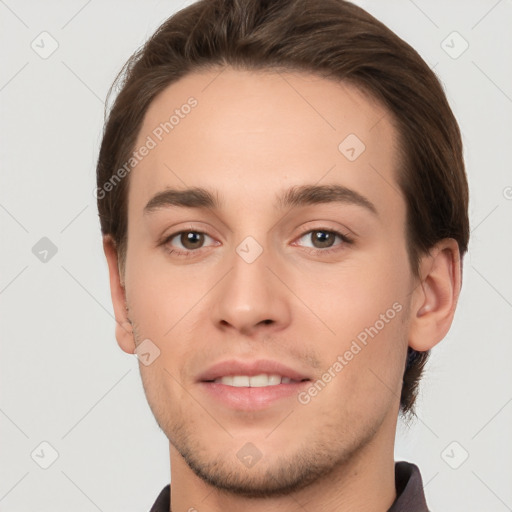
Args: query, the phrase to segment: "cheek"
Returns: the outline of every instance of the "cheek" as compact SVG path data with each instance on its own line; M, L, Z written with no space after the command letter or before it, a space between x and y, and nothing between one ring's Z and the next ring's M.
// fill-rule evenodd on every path
M318 378L327 384L317 383L317 387L323 390L318 393L318 398L313 408L317 408L316 413L320 416L325 413L331 416L334 422L339 421L356 436L358 428L365 424L371 425L375 418L382 418L393 404L397 403L400 397L403 371L402 362L406 341L403 319L404 308L396 314L393 308L387 317L388 323L383 320L371 320L374 316L365 311L353 320L351 327L355 335L345 334L341 326L335 341L325 348L323 353L324 373ZM343 421L347 418L351 418L350 422ZM354 325L359 321L359 326Z
M336 374L338 385L332 386L347 397L365 394L375 406L373 397L377 395L399 393L402 374L402 361L407 343L407 307L410 290L408 269L404 270L406 254L388 253L383 250L380 255L373 252L371 257L340 268L337 272L331 270L328 279L322 280L315 276L303 277L296 282L302 286L298 296L305 296L318 322L310 315L303 321L302 332L312 332L312 318L318 326L318 343L315 348L325 368ZM338 371L332 366L337 362L344 366L337 365Z
M361 332L377 323L377 327L382 327L381 314L388 326L388 319L393 321L408 298L409 291L409 278L405 254L383 250L377 251L369 251L365 254L358 255L336 265L319 265L306 272L294 273L291 287L302 300L312 314L305 315L305 320L315 322L332 341L338 339L342 341L354 338ZM297 303L297 308L304 309L304 305Z
M205 280L197 276L190 277L190 271L187 276L179 267L172 268L169 264L165 264L165 258L155 257L142 251L134 250L127 257L126 280L127 300L132 315L139 326L142 336L164 341L169 338L182 319L185 319L207 290Z

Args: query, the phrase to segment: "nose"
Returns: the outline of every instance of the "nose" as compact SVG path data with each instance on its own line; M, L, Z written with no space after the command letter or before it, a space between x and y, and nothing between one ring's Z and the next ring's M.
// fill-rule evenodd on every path
M262 253L255 261L249 262L237 253L232 256L232 267L216 289L213 297L212 320L219 329L226 331L231 331L248 336L252 336L259 331L263 331L268 334L285 328L289 325L291 317L290 302L290 293L285 284L286 276L284 271L277 261L271 259L269 252L264 249Z

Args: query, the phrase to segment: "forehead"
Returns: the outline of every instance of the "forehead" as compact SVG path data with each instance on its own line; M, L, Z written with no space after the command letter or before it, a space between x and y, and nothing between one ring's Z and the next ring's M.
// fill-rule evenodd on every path
M136 150L145 145L151 147L130 174L130 208L140 210L151 196L167 187L182 188L197 186L222 191L225 195L240 198L245 194L253 201L266 197L273 205L274 193L294 184L339 183L366 193L382 203L395 203L400 200L395 176L398 164L397 135L391 116L383 106L355 86L300 72L246 71L226 68L192 73L169 86L156 97L148 109L135 146Z

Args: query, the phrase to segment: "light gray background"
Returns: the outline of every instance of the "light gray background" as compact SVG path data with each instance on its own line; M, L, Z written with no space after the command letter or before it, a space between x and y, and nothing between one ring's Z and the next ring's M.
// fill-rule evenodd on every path
M108 87L124 62L168 16L186 4L175 1L44 1L0 0L1 65L0 70L1 175L0 200L1 246L0 257L1 352L0 363L0 511L146 511L169 479L168 444L148 408L140 380L136 358L119 350L114 337L114 323L93 190L95 186L95 163L102 128L104 101ZM512 169L512 1L370 0L358 2L416 48L441 79L462 130L471 196L472 239L464 270L464 282L458 311L450 334L435 349L421 388L419 419L411 428L399 425L395 459L418 463L422 472L427 500L433 512L512 511L512 336ZM30 47L42 31L48 31L60 46L45 60ZM45 263L39 260L31 250L42 237L48 237L59 251ZM48 442L60 455L48 469L40 468L52 453L42 442ZM458 59L448 55L462 49L463 40L449 34L456 30L470 46Z

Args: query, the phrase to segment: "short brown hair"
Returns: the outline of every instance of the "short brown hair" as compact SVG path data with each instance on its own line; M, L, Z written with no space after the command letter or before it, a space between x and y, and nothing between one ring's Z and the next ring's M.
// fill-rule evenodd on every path
M144 46L129 59L111 88L118 86L120 90L106 120L97 167L98 207L102 233L111 236L117 248L122 270L126 253L128 177L118 180L107 194L104 187L130 157L146 111L157 93L192 71L226 66L249 70L257 69L303 71L352 84L378 100L392 115L399 133L401 163L397 179L407 205L407 246L412 272L418 277L419 258L443 238L454 238L458 243L461 260L467 249L469 239L468 190L459 128L437 77L414 49L383 24L358 6L343 0L201 0L178 12L165 21ZM418 352L409 348L404 373L400 407L403 414L413 413L419 382L430 352Z

